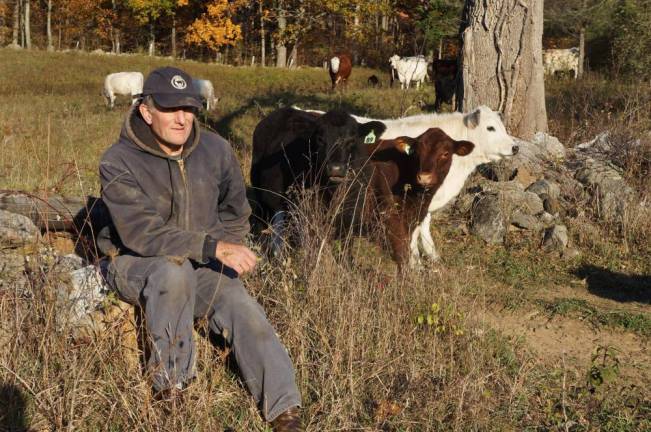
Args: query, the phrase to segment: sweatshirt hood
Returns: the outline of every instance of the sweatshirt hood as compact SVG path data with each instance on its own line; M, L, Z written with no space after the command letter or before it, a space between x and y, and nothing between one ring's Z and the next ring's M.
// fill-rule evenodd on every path
M180 157L167 155L160 147L157 142L155 136L150 127L144 120L141 115L137 104L131 107L124 122L120 135L121 137L133 142L142 150L146 152L163 158L172 159L186 158L198 145L200 136L199 127L199 123L195 116L193 120L193 127L189 137L184 146Z

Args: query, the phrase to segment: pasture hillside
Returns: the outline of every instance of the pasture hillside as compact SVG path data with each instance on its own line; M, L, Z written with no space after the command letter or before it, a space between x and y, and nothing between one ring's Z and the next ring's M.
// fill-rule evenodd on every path
M454 215L438 220L433 235L443 261L399 276L385 250L365 240L335 241L327 239L328 216L307 194L295 212L303 244L274 265L263 260L253 274L245 276L245 284L264 307L291 355L304 401L304 419L309 431L445 431L449 430L610 431L651 430L651 306L651 240L648 220L618 226L566 216L572 243L581 253L563 258L540 249L541 238L532 232L509 231L505 245L488 245L468 232L466 219ZM157 431L268 431L232 365L228 348L204 335L205 323L197 323L199 379L186 391L186 403L169 411L151 398L147 379L142 374L132 310L110 295L97 315L101 325L80 335L60 320L57 298L66 285L61 239L46 233L39 242L22 246L0 243L0 430ZM429 110L435 101L431 84L422 91L389 89L386 72L355 67L347 92L330 93L327 71L317 68L285 70L225 66L131 55L120 56L0 50L0 62L0 189L21 189L35 194L98 195L97 167L100 156L117 137L130 102L123 97L110 111L100 95L105 74L118 71L149 71L158 66L176 64L195 76L212 80L220 103L201 121L230 140L248 174L252 131L259 120L276 107L293 104L314 108L344 107L358 114L387 118ZM557 80L548 84L548 104L551 132L570 148L607 130L618 140L640 144L612 157L641 201L650 199L648 83L618 83L590 74L582 81ZM382 77L382 89L369 89L365 82L372 73Z

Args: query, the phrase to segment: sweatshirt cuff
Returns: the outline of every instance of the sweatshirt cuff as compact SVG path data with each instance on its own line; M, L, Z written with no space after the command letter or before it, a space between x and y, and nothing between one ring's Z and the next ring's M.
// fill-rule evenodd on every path
M204 263L209 261L211 259L216 259L216 248L218 241L214 238L209 235L206 235L203 246L202 260Z

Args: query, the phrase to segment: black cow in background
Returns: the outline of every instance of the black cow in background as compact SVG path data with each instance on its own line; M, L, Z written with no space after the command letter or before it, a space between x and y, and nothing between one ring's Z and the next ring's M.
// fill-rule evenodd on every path
M277 256L283 249L290 189L294 186L302 186L306 188L317 187L321 188L343 179L350 168L357 169L368 159L368 152L364 142L374 141L386 130L384 124L376 121L362 124L357 123L348 113L340 110L333 110L321 115L286 107L276 110L259 122L254 131L253 140L252 162L250 175L253 197L254 218L270 224L273 234L270 251Z
M451 105L451 109L453 112L456 108L456 89L458 81L458 65L456 59L435 59L432 64L432 74L434 78L435 92L435 98L434 111L439 112L442 104L444 102Z

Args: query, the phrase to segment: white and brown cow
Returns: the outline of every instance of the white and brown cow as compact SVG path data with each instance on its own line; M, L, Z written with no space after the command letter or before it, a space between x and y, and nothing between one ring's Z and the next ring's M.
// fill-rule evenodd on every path
M352 70L352 61L350 55L343 53L338 53L331 58L328 63L328 69L332 84L332 90L335 90L338 85L346 85Z
M433 241L430 230L431 215L451 201L460 193L468 177L478 165L499 160L516 154L518 150L513 138L508 134L499 114L486 106L481 106L468 114L458 112L437 114L433 113L416 115L402 118L380 120L352 115L361 124L373 121L382 123L386 128L379 136L380 140L393 139L403 136L416 137L431 128L439 128L454 140L467 140L476 146L470 155L463 157L453 154L452 162L447 176L432 198L428 206L428 211L421 222L412 232L410 245L411 253L410 261L416 265L420 262L421 250L432 260L436 261L440 258ZM310 110L314 115L322 112Z

